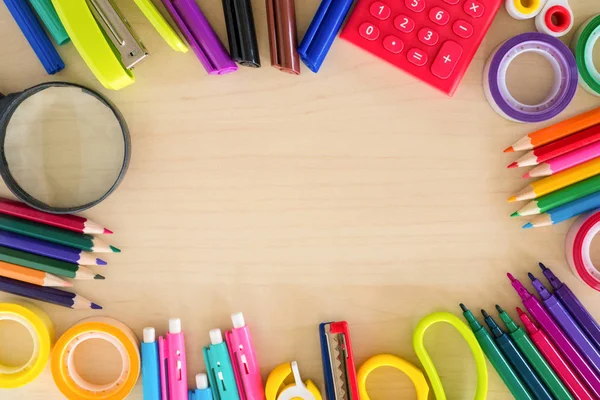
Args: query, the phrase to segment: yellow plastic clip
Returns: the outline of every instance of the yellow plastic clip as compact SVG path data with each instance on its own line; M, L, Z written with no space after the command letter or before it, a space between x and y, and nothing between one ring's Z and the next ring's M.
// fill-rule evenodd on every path
M266 400L289 400L293 399L316 400L322 400L322 397L316 385L309 379L303 383L298 368L297 361L292 361L294 362L282 364L273 369L269 375L266 382L265 389ZM284 383L290 376L292 374L295 382L287 385Z
M430 382L437 400L446 400L445 392L442 383L432 360L425 348L424 343L424 335L426 330L431 326L439 322L449 323L460 333L467 343L475 359L477 372L477 386L475 396L475 400L485 400L487 395L488 387L488 374L485 356L474 335L467 325L461 320L453 314L446 312L435 312L422 319L418 324L413 335L413 346L418 357L425 370Z
M369 359L360 367L357 375L357 379L359 391L360 400L370 400L366 388L366 382L370 373L381 367L391 367L399 370L407 375L411 380L415 387L417 395L417 400L428 400L429 386L421 370L409 362L397 356L388 354L381 354L373 357Z
M189 51L188 46L183 41L150 0L134 0L142 12L161 36L169 45L173 50L185 53Z

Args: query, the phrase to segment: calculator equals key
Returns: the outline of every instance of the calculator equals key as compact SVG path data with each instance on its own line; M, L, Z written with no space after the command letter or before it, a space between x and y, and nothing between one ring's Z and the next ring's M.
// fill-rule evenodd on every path
M342 39L346 40L403 70L449 96L453 96L501 5L504 0L357 0L355 7L340 35Z

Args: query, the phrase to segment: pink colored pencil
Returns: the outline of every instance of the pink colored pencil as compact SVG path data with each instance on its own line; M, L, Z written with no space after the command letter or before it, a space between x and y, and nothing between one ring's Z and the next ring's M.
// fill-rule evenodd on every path
M561 171L565 170L595 158L600 157L600 142L596 142L547 161L538 165L523 176L523 178L538 177L549 176Z

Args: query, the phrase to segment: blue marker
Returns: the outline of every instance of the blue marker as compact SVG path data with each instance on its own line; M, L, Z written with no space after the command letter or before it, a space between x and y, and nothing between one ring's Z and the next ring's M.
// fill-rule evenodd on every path
M159 367L158 345L156 339L155 329L151 327L148 327L143 329L143 341L141 345L142 361L143 400L161 400L161 393Z
M212 390L208 385L208 377L205 373L200 373L195 376L196 384L196 390L190 390L188 400L213 400Z

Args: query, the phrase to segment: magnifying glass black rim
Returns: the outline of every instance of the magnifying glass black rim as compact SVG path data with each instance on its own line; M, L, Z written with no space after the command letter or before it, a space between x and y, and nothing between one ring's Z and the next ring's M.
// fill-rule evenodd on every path
M131 141L128 127L123 117L116 107L106 98L100 94L90 89L80 85L66 82L48 82L30 88L16 94L10 94L3 99L9 103L5 110L0 110L0 175L11 192L18 198L30 206L40 210L56 214L63 214L83 211L92 207L98 204L108 197L119 185L123 179L129 166ZM123 163L118 176L113 184L106 193L99 198L91 202L81 205L70 207L52 207L33 197L22 188L15 180L10 172L7 160L5 154L5 145L6 129L11 118L18 106L26 99L37 93L51 87L75 87L96 98L109 107L119 123L123 134L124 146L124 152Z

